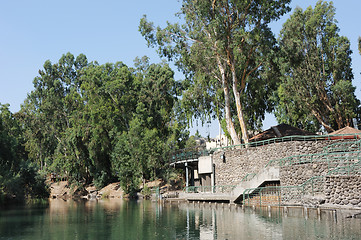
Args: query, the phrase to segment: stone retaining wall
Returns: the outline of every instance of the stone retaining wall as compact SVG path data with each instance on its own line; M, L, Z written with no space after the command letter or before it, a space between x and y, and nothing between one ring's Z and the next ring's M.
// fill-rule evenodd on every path
M300 186L314 176L325 176L322 178L316 178L301 187L289 188L281 188L282 204L320 205L324 203L340 205L347 205L357 207L361 207L361 176L326 176L333 167L342 166L342 162L330 161L332 164L327 163L325 159L317 159L316 155L309 163L302 163L291 165L285 165L280 168L280 178L281 186ZM232 149L225 149L214 153L212 158L215 166L215 185L237 185L247 174L260 172L270 161L298 155L322 153L325 146L341 141L346 143L345 139L324 141L298 141L277 143L256 147ZM346 156L350 154L338 153L342 156ZM220 157L225 154L225 161Z
M311 178L315 176L323 176L327 174L328 170L328 164L326 163L318 162L316 163L309 163L293 165L284 166L280 168L280 178L281 186L295 186L300 185L304 183Z
M317 206L323 203L327 203L341 205L346 205L361 206L361 176L327 176L330 172L333 169L344 166L345 162L340 161L339 163L332 162L330 165L326 162L317 162L317 157L315 157L313 163L296 164L280 167L280 180L281 186L303 186L298 189L299 193L296 194L292 191L282 191L282 198L288 201L288 199L293 199L292 203L306 205ZM357 155L352 153L345 154L341 152L339 156L349 156L350 158Z
M219 151L213 154L213 162L215 165L215 185L237 185L248 173L256 173L263 169L267 164L271 160L279 159L295 155L318 153L322 152L324 147L337 141L293 141L287 142L275 143L257 147L253 147L238 149ZM225 163L221 158L221 154L225 154Z
M361 175L355 175L351 176L326 176L325 187L324 193L325 192L326 203L332 204L356 206L361 207Z

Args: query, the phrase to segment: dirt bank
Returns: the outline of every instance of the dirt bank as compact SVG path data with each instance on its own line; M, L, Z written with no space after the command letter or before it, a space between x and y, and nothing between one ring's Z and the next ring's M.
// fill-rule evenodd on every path
M60 198L64 199L75 198L85 198L89 199L104 198L122 198L124 193L121 189L119 182L110 184L103 188L98 190L93 186L88 186L82 191L75 187L71 188L69 183L66 181L58 181L60 182L51 183L50 188L50 198Z

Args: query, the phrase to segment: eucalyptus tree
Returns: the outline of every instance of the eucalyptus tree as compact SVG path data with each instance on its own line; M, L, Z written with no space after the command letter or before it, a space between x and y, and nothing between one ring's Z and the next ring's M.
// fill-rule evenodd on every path
M359 100L354 96L355 88L352 84L353 76L351 66L351 53L349 40L345 37L339 35L339 30L335 17L335 9L331 2L318 1L315 8L309 7L304 11L300 8L296 8L294 12L284 25L281 31L279 42L283 57L281 63L283 76L283 80L278 92L282 92L282 96L279 97L279 104L276 111L276 116L279 122L297 122L304 126L314 124L316 129L318 129L318 124L322 125L327 132L331 132L342 127L352 125L352 120L357 114L359 104Z
M182 129L178 125L174 110L177 100L176 94L177 90L177 84L173 77L173 71L165 64L149 64L148 60L143 60L136 63L137 67L134 72L134 79L133 86L136 91L131 95L135 101L134 109L131 113L129 120L127 129L122 131L118 131L113 143L114 149L112 155L113 170L120 180L125 191L130 193L134 193L138 189L140 182L155 178L166 162L171 147L178 144L178 139L181 135Z
M49 61L44 62L44 70L39 70L39 76L35 78L34 83L35 88L28 96L18 116L24 129L25 145L31 161L38 162L40 166L47 165L47 171L53 171L65 175L70 182L84 184L94 183L99 188L118 177L126 191L132 192L139 187L138 181L156 178L163 167L171 148L177 147L184 137L184 125L177 115L179 85L173 78L173 72L167 64L150 64L146 58L137 62L136 68L130 68L121 62L101 64L94 62L88 63L84 55L80 55L75 59L73 55L69 53L60 58L58 63L53 64Z
M5 173L9 171L13 171L18 170L19 167L20 157L17 153L18 141L17 133L19 128L16 123L12 113L10 112L8 104L2 105L0 102L0 161L1 177Z
M0 204L8 200L11 202L22 200L26 197L36 197L34 198L48 197L47 191L45 185L45 179L38 173L36 168L28 161L26 152L23 147L24 141L22 129L16 116L17 115L10 112L8 104L2 105L0 102Z
M68 53L60 58L58 63L52 64L49 60L45 62L42 70L39 70L39 76L35 77L33 82L34 86L34 90L29 93L19 113L19 117L25 129L26 148L29 153L29 157L35 161L40 161L41 167L45 164L51 165L53 161L55 151L60 145L64 145L63 140L65 130L71 127L70 119L73 112L81 103L79 100L79 92L81 69L85 67L88 63L86 57L81 54L75 59L72 54Z
M79 117L77 118L78 124L81 128L79 133L87 151L86 165L88 173L98 187L102 186L111 180L113 175L112 166L112 154L114 145L114 141L117 141L117 132L127 132L129 129L129 123L135 110L137 101L136 92L137 90L134 85L134 71L121 62L116 63L108 63L101 65L95 63L89 64L81 78L82 83L80 89L84 105L83 109L79 112Z
M148 22L145 16L141 19L139 29L147 41L149 46L158 47L158 53L162 56L174 61L175 65L183 72L187 79L184 83L185 91L183 95L183 103L188 112L197 117L202 116L215 116L226 121L226 128L234 143L239 144L240 140L233 122L238 121L241 129L243 142L248 142L247 122L253 127L263 118L265 110L269 110L268 98L273 89L271 70L276 70L276 64L272 63L274 53L275 39L268 25L271 21L276 20L290 10L288 6L290 0L269 1L265 0L256 1L252 0L230 0L206 1L184 0L179 16L183 17L183 24L169 24L164 28L155 28L152 22ZM236 109L236 119L233 115L232 108Z

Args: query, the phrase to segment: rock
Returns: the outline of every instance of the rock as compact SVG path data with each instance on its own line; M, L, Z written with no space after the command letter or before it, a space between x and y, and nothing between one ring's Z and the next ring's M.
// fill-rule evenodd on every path
M327 194L331 193L333 191L330 189L326 189L324 192Z
M121 188L119 182L115 182L117 183L112 183L106 186L100 190L99 189L98 195L101 195L102 198L122 198L124 194L124 193Z

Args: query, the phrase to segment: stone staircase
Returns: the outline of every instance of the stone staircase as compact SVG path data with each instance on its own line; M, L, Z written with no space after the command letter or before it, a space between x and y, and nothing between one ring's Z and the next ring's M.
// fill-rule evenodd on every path
M279 172L279 167L269 167L264 169L249 180L247 181L243 181L237 185L234 189L231 194L231 202L238 202L243 198L243 194L246 189L252 189L256 190L256 189L266 182L270 182L279 181L280 179ZM252 190L247 193L252 194Z

